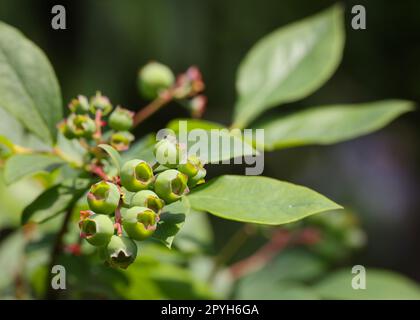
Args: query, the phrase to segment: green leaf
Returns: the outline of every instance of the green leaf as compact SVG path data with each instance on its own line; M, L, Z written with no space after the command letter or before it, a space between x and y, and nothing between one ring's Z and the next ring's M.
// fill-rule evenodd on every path
M187 149L189 154L194 154L200 157L200 159L207 163L216 164L231 159L249 156L255 156L260 153L256 150L247 142L241 136L233 134L227 129L215 131L208 131L195 129L189 132L197 135L195 139L187 140Z
M316 285L315 288L319 295L326 299L344 299L361 300L365 299L372 300L398 300L402 299L407 300L416 300L420 299L420 288L416 283L402 275L390 271L366 268L366 289L353 289L352 284L352 279L359 275L351 273L350 267L349 269L337 271Z
M301 99L315 91L329 79L340 63L345 39L343 24L343 11L341 5L336 5L313 16L280 28L262 39L251 49L239 67L236 86L239 95L239 99L235 107L234 123L235 127L244 127L264 111L279 104L295 101Z
M292 222L317 213L341 208L342 207L318 193L305 187L261 176L243 176L225 175L212 180L194 190L191 194L187 196L191 203L191 207L195 209L209 212L222 218L243 222L273 225L278 225Z
M50 171L65 163L63 160L55 156L50 155L38 154L18 154L10 157L6 162L4 172L5 183L9 184L29 175L43 171Z
M39 48L16 29L0 21L0 107L5 109L22 123L27 129L35 134L43 141L48 143L52 143L56 141L56 125L62 118L62 105L60 89L54 71L45 55Z
M50 148L42 142L33 134L26 130L20 122L16 119L8 112L0 106L0 136L4 136L14 144L21 146L38 150L49 150Z
M318 107L294 113L284 117L267 121L255 126L264 130L264 149L269 150L313 144L326 145L348 140L363 135L373 132L385 126L403 113L413 110L413 103L401 100L386 100L382 101L350 105L337 105ZM262 148L262 146L256 146Z
M237 130L231 131L227 128L217 123L201 120L192 119L188 120L182 119L177 119L172 121L168 124L167 128L174 131L179 141L187 145L187 149L190 154L194 154L198 156L205 162L214 164L234 158L239 158L245 156L255 156L259 154L248 142L243 139L242 133ZM185 121L185 131L180 131L180 121ZM188 134L188 136L183 136L183 134ZM199 148L199 152L197 152L196 148Z
M107 152L116 168L117 168L118 172L120 172L122 161L121 157L118 151L113 148L112 146L105 144L101 144L97 146L101 148L106 152Z
M90 180L78 178L64 181L63 183L52 187L46 190L40 195L29 205L23 210L21 223L25 224L29 222L40 223L44 222L53 217L68 210L88 189L90 185Z
M6 147L10 150L13 150L14 146L14 145L10 139L9 139L5 136L0 135L0 147L1 145L5 147Z
M180 200L175 202L164 207L160 215L160 219L155 233L154 233L152 238L162 243L170 249L175 236L180 230L185 220L185 216L189 213L190 205L187 198L184 197Z
M190 131L196 129L210 130L213 129L221 129L226 127L218 123L205 120L194 119L190 119L184 118L186 119L175 119L171 121L167 124L166 128L173 130L176 133L178 133L180 129L180 122L185 122L187 131Z

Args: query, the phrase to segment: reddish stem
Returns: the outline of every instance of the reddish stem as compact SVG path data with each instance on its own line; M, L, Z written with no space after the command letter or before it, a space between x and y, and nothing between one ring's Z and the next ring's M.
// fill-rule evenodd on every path
M135 127L149 117L154 113L167 104L173 99L173 91L172 89L168 89L168 90L164 92L160 95L148 105L136 113L133 118L133 126Z
M301 230L297 233L291 233L290 231L282 230L277 231L270 240L270 241L263 246L252 255L234 264L230 268L230 272L233 278L236 279L240 278L250 273L258 270L265 266L270 261L280 252L288 246L292 244L312 244L317 242L320 238L318 230L311 228Z
M121 214L120 207L118 207L115 212L115 228L116 226L118 236L122 236L122 219Z
M111 181L111 180L103 170L103 168L99 166L95 165L92 165L91 168L91 172L95 174L101 178L102 179L106 181Z
M103 124L102 119L102 112L101 110L97 110L95 114L95 117L96 131L94 135L94 137L96 140L100 140L102 135L102 131L101 128Z

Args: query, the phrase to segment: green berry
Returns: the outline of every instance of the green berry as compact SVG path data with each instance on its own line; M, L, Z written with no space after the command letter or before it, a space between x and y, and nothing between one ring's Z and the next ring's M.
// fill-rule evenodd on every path
M128 149L131 143L134 139L134 137L130 132L126 131L120 131L122 132L117 132L112 134L110 138L110 143L112 147L119 151L123 151Z
M175 80L174 74L172 72L168 67L160 63L155 62L151 62L146 65L139 71L138 80L139 89L141 93L145 98L150 99L154 99L163 91L168 88L172 86Z
M80 94L77 98L72 100L69 105L69 110L70 108L71 112L78 114L85 114L89 112L90 108L89 102L87 98L85 96L81 95Z
M67 127L64 132L68 131L67 136L73 136L77 138L91 138L94 133L95 133L96 129L96 125L94 121L87 115L71 114L68 118L66 122Z
M76 138L76 137L73 131L71 130L70 129L66 122L67 121L63 121L59 123L58 126L59 131L63 134L64 137L68 139L72 139Z
M91 97L90 102L90 111L95 114L97 110L98 111L101 111L104 116L108 114L112 111L112 104L111 104L109 99L105 96L104 96L98 91L95 96Z
M122 185L129 191L135 192L148 189L151 185L154 180L153 170L150 165L146 162L142 160L135 159L129 161L124 164L121 170L120 176Z
M178 166L178 170L188 176L188 187L192 188L199 184L203 183L206 181L204 179L206 175L206 170L205 170L201 161L198 157L194 155L190 155L185 163L183 163Z
M169 136L161 140L155 144L154 149L154 154L157 162L169 168L176 168L181 161L182 153L180 146L173 137Z
M164 201L158 197L158 195L154 192L150 190L144 190L137 192L132 198L130 204L131 208L136 206L141 207L146 207L151 209L157 213L159 213L163 207L164 205Z
M168 204L178 200L184 195L188 193L189 191L187 184L188 178L186 175L174 169L170 169L158 174L155 183L155 191L158 196L164 200Z
M123 219L123 225L124 229L130 238L140 241L145 239L149 237L153 234L156 229L156 225L158 220L158 215L152 210L148 208L144 207L137 206L129 209L126 212Z
M131 264L135 261L137 254L137 246L135 242L131 239L126 237L121 237L113 235L110 240L106 247L101 248L100 252L100 256L112 267L125 269Z
M192 188L200 184L202 184L205 182L206 170L207 169L201 168L200 168L198 172L195 176L191 177L188 178L188 187L191 188Z
M181 172L185 174L190 178L195 176L198 174L199 170L203 168L203 165L201 161L198 156L193 155L189 155L185 163L183 163L179 164L178 169Z
M118 106L111 114L108 120L109 126L113 129L119 131L126 131L131 129L133 125L133 112Z
M90 209L96 213L101 214L110 214L114 213L119 204L120 198L120 193L118 188L115 184L105 181L101 181L91 186L90 190L87 196L87 199Z
M79 222L79 226L81 231L81 235L86 238L89 243L95 246L105 246L110 240L114 233L114 225L112 221L108 216L99 214L93 214Z

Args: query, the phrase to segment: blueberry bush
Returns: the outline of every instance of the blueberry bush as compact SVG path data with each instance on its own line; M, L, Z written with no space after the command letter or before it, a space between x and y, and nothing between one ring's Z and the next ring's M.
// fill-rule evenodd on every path
M13 214L0 217L2 228L0 247L0 291L2 297L25 298L116 298L139 299L171 298L320 299L420 298L420 289L414 282L392 272L368 268L368 289L352 290L351 268L333 269L366 243L366 237L354 213L317 192L305 187L263 176L223 175L207 180L207 170L224 160L305 145L329 145L370 133L383 127L403 113L413 110L413 102L400 100L389 100L352 104L317 106L278 117L259 117L269 109L302 99L314 92L330 79L341 61L345 40L343 7L336 5L313 16L280 28L257 42L240 64L236 80L237 100L234 107L232 125L228 128L218 123L202 120L206 105L205 78L194 65L177 75L166 65L153 61L140 68L137 81L138 92L151 103L139 110L117 105L99 91L90 97L80 94L64 108L58 82L52 66L42 51L15 28L0 22L0 134L1 169L0 201L5 210ZM178 139L180 120L186 121L188 131L220 129L219 134L241 142L245 147L238 151L225 146L218 154L197 155ZM191 119L175 119L165 126L176 135L134 137L132 130L141 125L153 114L173 102L190 111ZM219 231L211 227L207 214L244 223L219 252L213 252L212 245ZM258 236L265 243L238 261L231 259L246 240ZM50 272L55 264L66 267L66 290L51 289L54 274ZM247 128L265 130L264 142L242 138L233 132Z

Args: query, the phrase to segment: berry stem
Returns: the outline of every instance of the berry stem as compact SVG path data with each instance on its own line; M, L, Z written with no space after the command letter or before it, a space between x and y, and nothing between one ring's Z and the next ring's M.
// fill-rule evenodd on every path
M98 176L102 179L106 181L111 181L111 180L104 171L102 167L96 165L92 165L90 171Z
M120 207L119 205L115 212L115 228L116 226L118 236L122 236L122 219L121 214Z
M170 88L158 96L158 97L145 107L137 112L134 116L133 119L133 127L137 126L156 112L171 101L173 98L173 88Z
M102 112L101 110L97 110L95 114L95 117L96 131L94 135L94 139L97 141L98 145L101 139L102 133L101 126L102 128Z
M245 224L228 240L226 244L221 250L219 255L215 257L215 259L213 267L209 277L210 283L214 278L221 267L224 264L233 257L233 256L246 241L249 237L249 236L255 232L253 225Z
M310 245L319 241L320 237L318 230L311 228L306 228L301 230L293 232L286 230L279 230L273 234L269 242L264 245L253 254L246 258L233 264L229 269L233 279L236 280L252 272L254 272L262 268L278 254L290 245Z

